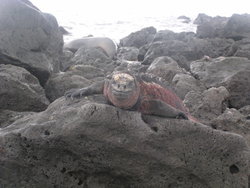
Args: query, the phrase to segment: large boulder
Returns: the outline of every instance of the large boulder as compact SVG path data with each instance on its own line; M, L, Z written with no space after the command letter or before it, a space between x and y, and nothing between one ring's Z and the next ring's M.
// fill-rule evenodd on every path
M49 14L43 13L26 3L26 1L12 0L2 0L0 8L0 64L11 64L25 68L38 78L41 84L44 85L48 78L51 72L59 72L59 57L62 51L63 41L62 35L59 30L57 22L55 17Z
M192 62L190 66L191 72L194 76L205 84L207 88L220 86L225 84L230 78L240 71L245 70L250 70L250 62L247 58L239 57L220 57L218 58L206 60L200 60Z
M123 47L134 47L139 48L143 46L152 42L155 34L156 34L156 29L153 27L146 27L148 28L143 28L142 30L132 33L126 37L120 40L120 45Z
M211 17L204 15L199 15L195 21L193 22L197 24L198 24L196 33L198 37L203 38L216 38L214 37L228 38L232 39L236 41L240 40L244 38L250 38L250 14L235 14L230 17L218 17L220 16L215 17Z
M166 80L170 82L171 82L174 76L178 73L185 73L185 70L180 67L177 62L170 57L166 56L162 56L164 57L160 57L156 58L148 68L146 72L149 73L153 74Z
M68 69L70 66L77 65L90 65L95 67L100 68L106 71L110 71L109 72L113 70L115 66L114 63L115 63L111 58L107 56L103 50L99 48L92 48L80 47L75 53L71 60L70 59L70 64L68 65Z
M235 40L240 40L244 38L250 38L250 14L241 14L243 15L237 14L235 14L231 16L227 22L224 28L224 34L223 32L224 37L229 38L231 38Z
M118 50L117 55L118 59L132 61L136 61L138 60L139 50L138 48L134 47L120 47Z
M178 62L179 65L184 68L189 69L189 65L187 63L195 60L200 59L204 56L214 57L213 58L221 56L228 56L231 51L231 47L234 43L233 40L216 38L210 39L202 39L196 38L191 35L185 34L177 34L165 33L164 35L158 36L157 41L152 43L149 47L145 55L144 56L143 63L148 65L152 63L155 58L162 56L169 56Z
M227 25L228 18L226 17L222 17L218 16L210 19L205 19L200 23L198 24L196 33L198 38L211 38L222 37L223 35L224 30L226 23Z
M235 42L233 46L232 47L232 55L234 56L241 57L245 57L249 59L250 59L250 38L246 38Z
M215 88L213 87L209 89L202 92L190 91L185 97L184 103L189 110L192 115L202 122L206 124L207 124L212 120L222 114L227 107L228 107L228 103L229 93L225 87L221 86L222 87Z
M176 33L170 30L161 30L157 32L154 37L153 42L162 41L181 40L179 41L188 42L191 38L195 37L195 33L191 32L186 32Z
M39 83L38 79L31 74L23 68L11 65L0 65L0 109L6 109L16 111L41 111L46 109L49 103L49 102L45 95L44 90Z
M63 50L63 53L60 58L60 69L61 71L65 71L71 66L72 62L70 62L71 58L73 58L74 54L74 53L68 50Z
M9 126L0 130L0 173L0 186L5 187L35 187L40 188L57 186L62 188L71 187L159 187L184 187L188 188L199 187L207 188L212 187L216 188L223 187L233 188L238 187L247 187L247 179L249 154L245 140L238 135L215 130L203 125L184 120L167 119L150 116L146 116L142 119L140 113L122 110L109 105L83 101L73 101L60 98L50 105L46 111L34 115L28 118L21 119Z
M250 105L250 69L246 70L243 70L238 72L229 79L226 84L226 88L227 88L230 94L229 102L231 107L236 108L238 109L247 105Z
M92 82L89 80L83 77L84 76L77 75L71 72L60 72L62 73L57 73L52 75L47 82L45 86L45 90L47 98L52 102L58 98L64 95L65 92L71 89L77 88L81 88L89 86Z
M204 23L208 22L213 19L212 18L212 17L207 15L203 13L199 13L197 17L194 21L193 23L199 25L200 25Z
M182 99L184 99L187 93L191 91L200 92L202 92L207 89L206 88L202 82L196 79L190 74L183 73L179 73L175 75L172 80L172 85L174 86L176 94Z
M177 40L171 40L170 42L168 41L158 41L151 44L148 50L145 55L143 62L143 64L148 65L149 65L158 57L164 56L168 56L174 59L175 61L180 62L186 62L187 60L185 56L192 53L192 49L184 42Z
M219 116L211 121L210 126L214 128L215 129L230 132L236 133L242 135L247 141L248 145L250 145L250 123L249 119L246 118L249 116L241 114L240 112L233 108L229 109L226 109L224 113Z
M58 74L52 74L52 75L47 82L45 86L45 92L47 97L51 102L64 95L65 92L71 89L80 88L86 87L93 83L94 81L104 79L105 75L103 70L89 65L74 65L66 72L56 73Z

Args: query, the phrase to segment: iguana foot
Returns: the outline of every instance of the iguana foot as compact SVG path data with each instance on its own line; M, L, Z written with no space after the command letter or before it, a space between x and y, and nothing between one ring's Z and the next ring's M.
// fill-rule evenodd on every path
M188 120L188 118L186 114L182 112L179 112L177 116L176 115L176 119L183 119Z
M79 97L85 96L86 92L86 89L84 88L80 89L72 89L66 92L65 93L64 95L66 99L71 98L72 100L76 98L81 98Z

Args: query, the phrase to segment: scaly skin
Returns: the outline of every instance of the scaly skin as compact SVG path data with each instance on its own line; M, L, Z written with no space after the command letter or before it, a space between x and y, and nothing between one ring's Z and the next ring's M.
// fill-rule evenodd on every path
M74 98L88 95L97 94L103 94L109 103L113 105L122 109L139 111L143 114L156 115L165 117L174 118L189 119L193 121L198 121L190 115L188 111L185 107L182 101L175 93L170 90L165 88L158 84L153 82L147 82L142 79L139 79L128 73L118 72L114 73L111 79L94 84L88 87L76 90L66 92L65 96L68 98Z

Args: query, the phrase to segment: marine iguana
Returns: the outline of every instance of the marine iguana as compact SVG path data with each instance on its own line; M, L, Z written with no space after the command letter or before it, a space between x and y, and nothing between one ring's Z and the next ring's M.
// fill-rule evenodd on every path
M130 73L126 72L114 72L111 78L103 81L97 82L87 87L68 91L65 93L65 97L74 99L80 97L95 94L103 94L107 100L109 104L113 105L122 109L138 111L143 114L154 115L171 118L188 119L194 121L198 121L190 115L188 111L185 107L182 101L174 92L169 89L165 88L159 84L153 82L148 81L145 77L138 75L134 75Z

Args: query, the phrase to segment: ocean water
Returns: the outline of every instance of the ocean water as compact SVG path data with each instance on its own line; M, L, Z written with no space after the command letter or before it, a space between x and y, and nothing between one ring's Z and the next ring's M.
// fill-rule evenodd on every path
M182 22L182 20L178 20L177 17L183 15L176 12L176 9L169 7L166 12L164 3L159 4L166 1L158 0L153 0L160 2L152 4L143 2L144 9L140 8L142 1L136 1L130 0L124 1L108 0L104 1L90 0L92 1L84 0L76 0L66 1L52 0L54 1L46 0L30 0L34 5L38 7L41 11L53 14L57 19L58 23L72 34L65 36L64 37L65 42L75 39L90 35L97 36L104 36L112 39L119 43L120 39L134 32L146 27L152 26L158 30L171 30L175 32L191 31L196 32L196 25L192 24L192 22L187 24ZM193 14L192 20L199 14ZM146 3L148 7L145 7ZM177 14L174 15L173 12Z
M64 41L66 42L75 39L90 35L97 36L102 36L109 37L118 43L119 43L120 39L125 37L131 33L139 30L143 28L151 26L156 27L157 31L162 30L171 30L175 32L179 32L188 31L196 32L196 25L191 22L187 24L182 22L184 20L177 19L177 17L171 16L161 17L157 16L147 16L135 17L107 18L99 18L95 19L85 18L78 19L81 17L76 15L74 19L71 14L71 17L67 17L67 19L60 19L60 17L57 18L60 26L62 26L72 34L64 36Z

